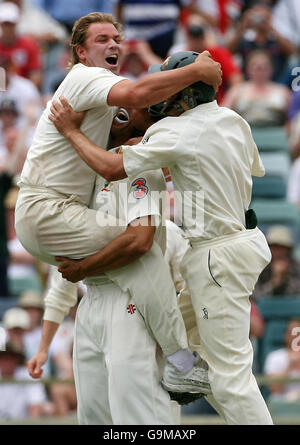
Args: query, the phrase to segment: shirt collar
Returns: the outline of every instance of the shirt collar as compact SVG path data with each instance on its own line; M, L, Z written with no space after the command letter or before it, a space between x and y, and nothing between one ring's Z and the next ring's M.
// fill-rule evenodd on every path
M184 114L190 114L194 112L196 110L207 111L211 110L215 110L219 108L219 106L216 100L213 101L208 103L201 104L194 108L186 111Z

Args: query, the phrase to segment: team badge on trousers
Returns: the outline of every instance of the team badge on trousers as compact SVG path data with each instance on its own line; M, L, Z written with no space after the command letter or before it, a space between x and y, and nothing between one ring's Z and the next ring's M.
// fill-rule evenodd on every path
M130 314L134 314L136 310L136 306L132 304L129 304L127 307L127 312Z

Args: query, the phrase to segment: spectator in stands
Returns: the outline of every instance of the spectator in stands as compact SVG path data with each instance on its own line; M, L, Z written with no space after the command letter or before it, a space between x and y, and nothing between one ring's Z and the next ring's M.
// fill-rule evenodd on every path
M0 130L2 134L2 139L4 144L6 145L6 141L4 140L5 138L3 137L6 130L10 128L17 128L17 122L19 115L20 115L16 105L15 101L10 99L4 99L0 101ZM2 98L2 92L1 94L1 100Z
M175 45L170 49L170 54L174 54L175 52L188 50L191 51L201 52L207 50L210 52L214 60L220 63L223 73L223 81L219 89L217 97L219 103L222 103L225 91L228 87L240 84L243 80L243 76L239 67L235 62L233 57L229 51L224 47L217 44L216 38L213 29L208 24L203 17L196 14L191 14L188 19L185 32L186 34L186 39L183 44Z
M88 14L96 11L100 11L103 13L112 13L112 0L72 0L71 5L69 1L55 0L36 0L35 5L41 8L47 12L50 16L58 22L64 25L70 33L71 33L74 22L79 18Z
M191 0L116 0L116 17L118 21L124 25L124 32L126 40L143 40L148 41L153 52L162 59L166 57L174 41L179 19L180 13L185 6L190 6Z
M17 27L17 30L20 35L24 35L31 36L39 42L43 47L47 44L52 44L67 39L67 32L64 26L55 20L44 10L35 6L33 1L23 0L5 0L15 4L20 9L20 20Z
M18 154L14 149L12 153L6 153L5 162L1 165L0 163L0 297L4 297L9 295L8 282L7 276L8 260L7 235L7 225L5 204L5 200L7 195L13 184L13 180L14 176L17 172L19 162L19 158Z
M20 20L17 27L17 32L22 36L30 37L37 41L42 51L43 67L43 85L42 92L44 93L49 91L50 85L58 79L61 73L61 69L60 65L61 59L66 50L67 45L68 33L65 27L50 16L46 11L39 7L35 7L33 1L23 0L12 0L20 9Z
M271 262L262 273L255 288L253 296L258 300L264 298L278 295L279 296L295 296L300 295L300 262L293 258L293 253L294 243L291 230L286 226L272 226L267 232L266 237L272 254L272 258Z
M5 55L11 58L11 60L16 69L18 74L33 81L36 86L40 89L42 84L42 67L40 49L36 41L28 37L19 36L17 32L17 24L19 23L20 17L19 8L14 3L8 2L4 2L0 4L0 27L1 31L0 42L0 55Z
M36 259L26 251L18 239L16 235L14 224L14 220L15 206L18 194L18 187L14 187L9 192L5 201L5 205L7 214L8 230L8 243L9 257L8 276L10 288L12 295L18 295L28 289L33 289L37 291L42 291L42 286L41 279L37 271L36 263Z
M13 420L31 418L38 418L43 414L46 401L46 393L43 385L39 383L34 382L31 384L21 384L5 383L1 384L0 411L0 420ZM24 365L25 357L22 349L13 343L7 342L5 351L0 351L0 379L31 380Z
M253 52L247 57L246 69L249 80L233 87L229 90L223 102L223 105L234 110L238 113L252 126L279 126L285 124L287 120L287 115L290 102L291 94L288 88L283 85L272 82L272 60L269 54L265 51L258 50Z
M289 120L288 125L289 145L290 147L292 160L296 160L300 154L300 90L292 92L292 98L291 103L288 114ZM299 64L297 64L297 73L300 74L298 70ZM298 74L298 79L300 78ZM298 84L297 87L298 89Z
M39 92L37 88L34 83L30 80L16 74L15 69L10 57L7 55L2 54L0 57L0 66L5 69L6 77L5 75L6 87L6 91L1 92L0 99L0 108L3 101L13 101L19 118L19 124L22 120L23 114L27 106L33 104L41 108L41 97Z
M281 36L293 43L295 46L299 46L300 42L300 19L299 0L278 0L274 7L273 12L273 26Z
M283 378L287 377L300 378L300 319L292 319L288 324L285 336L285 347L271 352L267 357L265 363L265 374L269 377ZM273 383L269 385L272 400L280 399L289 402L300 401L300 382L295 382L293 383Z
M243 1L229 0L196 0L193 4L192 8L193 12L197 13L201 16L212 26L217 27L222 34L226 34L231 28L232 24L240 15L242 5Z
M0 173L0 297L5 297L9 295L8 284L7 270L8 266L8 260L7 237L5 206L4 204L6 195L8 192L12 184L12 177L5 172Z
M273 66L273 79L276 80L279 78L287 64L288 57L296 53L296 48L294 44L279 33L272 25L272 8L264 2L260 1L256 1L254 5L244 13L238 22L232 37L227 44L228 49L233 53L241 55L243 68L245 66L245 62L248 55L254 50L261 49L269 51L272 58Z
M15 307L8 310L4 312L2 321L4 329L6 330L8 340L21 349L24 350L24 336L26 332L30 327L30 318L26 311L21 308Z

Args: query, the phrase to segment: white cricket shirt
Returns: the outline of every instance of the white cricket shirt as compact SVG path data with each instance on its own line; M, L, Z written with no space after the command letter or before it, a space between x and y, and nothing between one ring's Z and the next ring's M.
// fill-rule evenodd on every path
M166 229L162 214L162 208L163 200L160 199L161 193L165 192L165 181L161 170L157 170L146 174L114 182L108 182L103 178L99 176L97 177L95 189L91 203L91 208L97 210L101 207L101 214L106 213L109 215L116 216L129 224L136 219L150 215L154 215L156 225L155 240L159 245L164 253L166 245ZM62 323L63 319L70 309L77 302L77 284L72 283L62 278L61 274L53 267L50 288L47 292L44 300L45 306L44 319L58 323ZM106 274L99 274L98 276L88 277L84 280L86 285L100 285L111 281Z
M79 201L88 206L93 191L96 177L96 173L80 158L67 139L59 133L48 117L50 113L51 100L43 113L39 122L23 168L19 185L23 184L50 188L67 196L76 195ZM107 145L111 124L116 108L107 105L107 97L110 90L115 84L126 78L118 76L106 69L95 67L88 67L80 63L74 66L63 81L54 95L53 99L58 101L61 94L65 96L76 112L88 110L81 127L82 132L94 143L103 147Z
M167 117L156 123L148 129L140 144L130 147L123 147L124 168L129 177L141 172L162 167L169 167L172 178L177 195L177 210L180 206L179 199L182 199L182 223L189 238L196 238L200 240L207 240L245 230L245 212L248 208L251 200L252 186L252 176L264 176L264 168L247 122L236 113L229 109L220 106L214 101L184 112L180 117Z
M90 206L94 209L101 209L101 215L103 212L120 219L129 225L133 221L146 216L154 216L156 228L154 238L164 254L166 247L166 229L162 213L163 197L161 193L165 192L166 188L163 174L161 170L155 171L150 171L146 173L114 182L108 182L100 176L97 177L95 193ZM96 284L100 284L110 281L104 273L97 276L86 277L84 281L85 285Z

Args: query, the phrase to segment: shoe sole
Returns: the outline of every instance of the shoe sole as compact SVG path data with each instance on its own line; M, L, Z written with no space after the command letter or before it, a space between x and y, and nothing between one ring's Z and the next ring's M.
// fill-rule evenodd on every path
M188 384L184 385L184 384L180 385L180 389L178 389L178 385L166 384L162 380L162 384L163 388L169 392L180 393L185 392L193 394L198 394L202 393L203 394L208 395L212 394L212 392L209 384L205 385L205 384L197 386L197 388L196 389L194 385L192 389Z
M170 398L175 401L180 405L187 405L198 400L204 396L204 394L202 393L190 393L180 392L182 393L177 392L173 392L169 391Z

